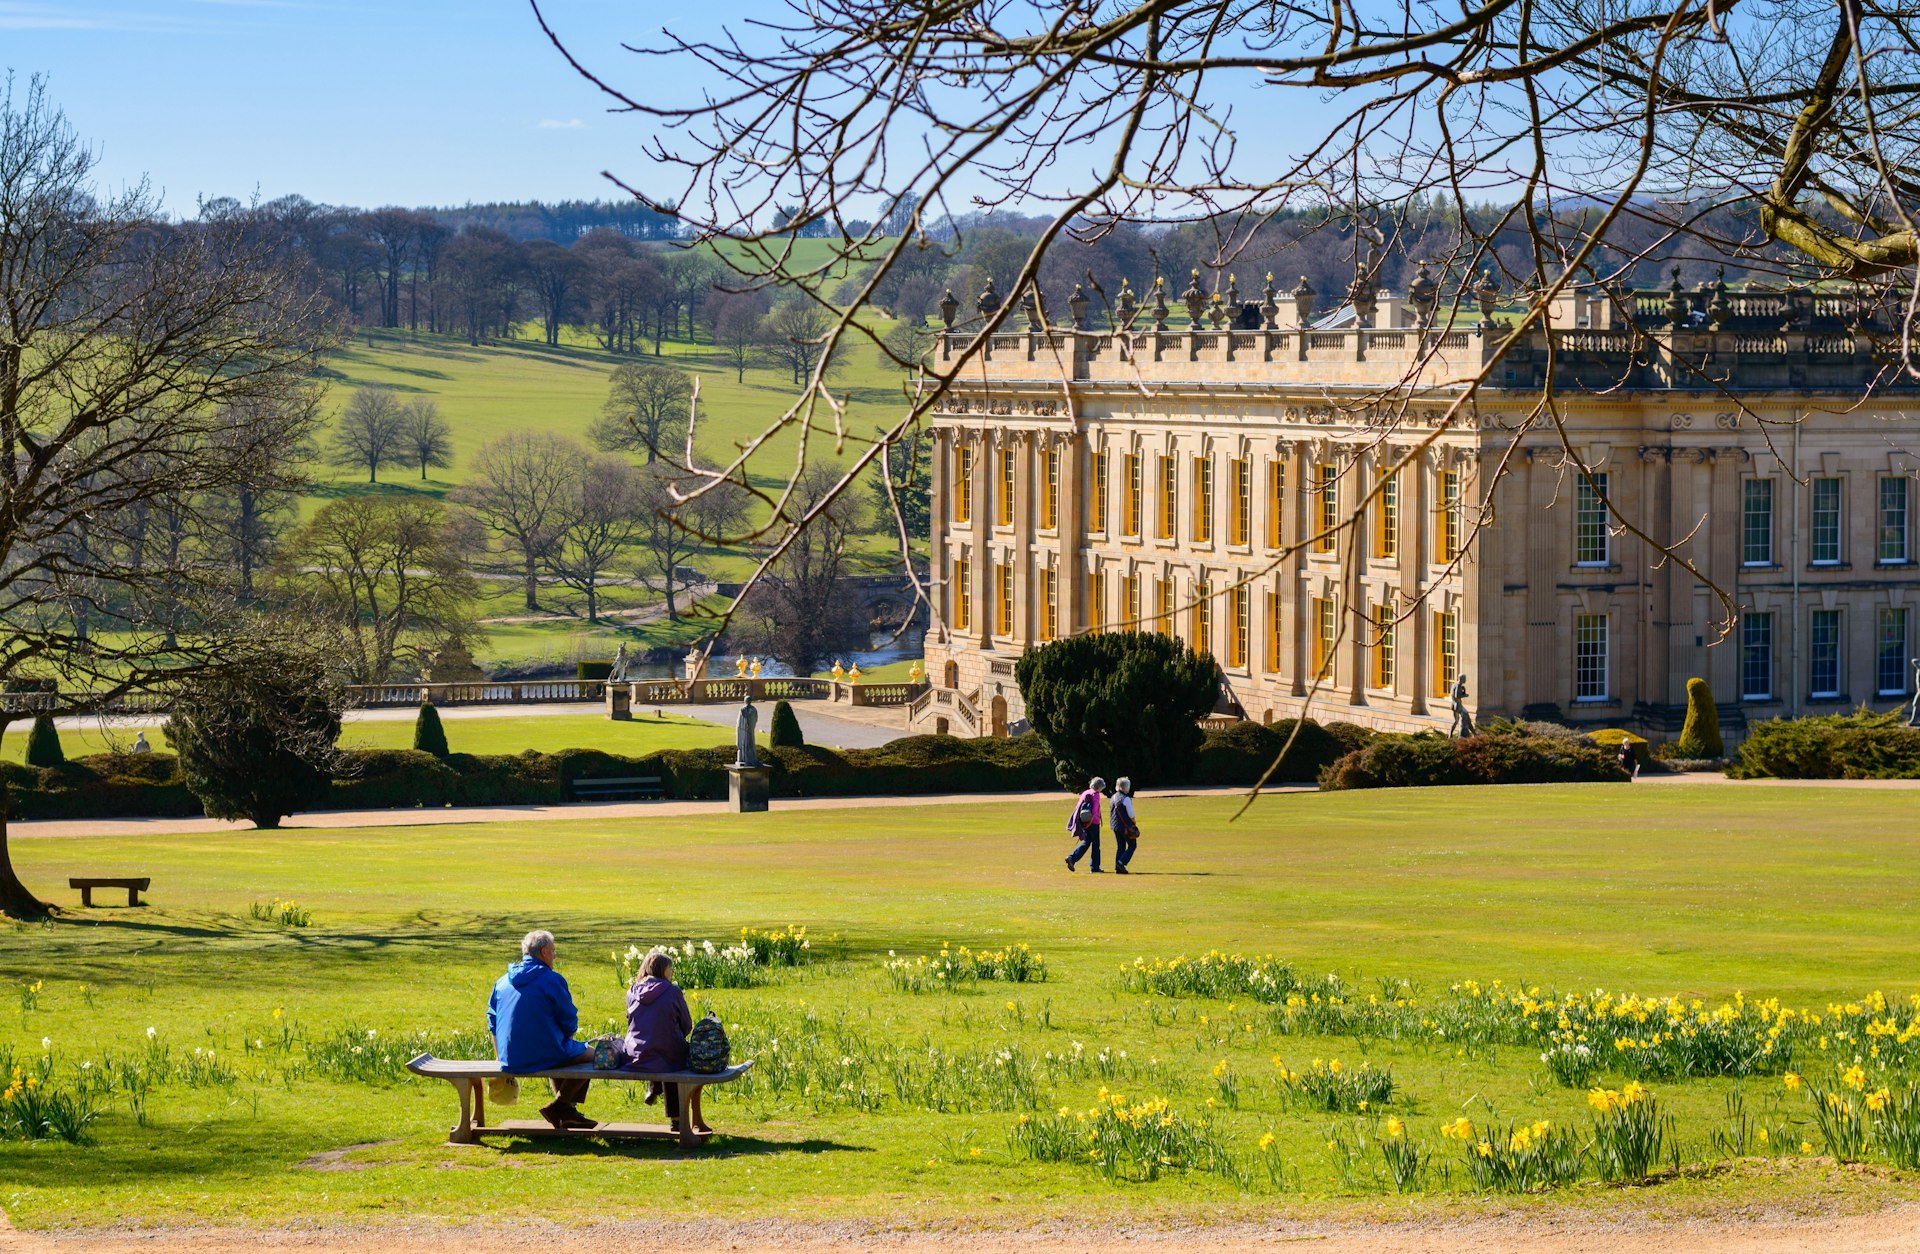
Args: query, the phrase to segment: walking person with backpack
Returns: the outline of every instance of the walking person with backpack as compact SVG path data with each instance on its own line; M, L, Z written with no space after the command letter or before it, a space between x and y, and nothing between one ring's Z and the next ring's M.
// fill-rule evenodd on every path
M1068 831L1078 842L1073 850L1064 860L1069 872L1076 871L1079 860L1090 851L1092 873L1101 873L1101 799L1105 784L1104 778L1094 777L1084 792L1079 795L1067 826Z
M1126 874L1138 844L1139 830L1134 811L1133 787L1129 777L1120 777L1115 784L1115 793L1111 800L1109 811L1109 821L1116 843L1115 873Z

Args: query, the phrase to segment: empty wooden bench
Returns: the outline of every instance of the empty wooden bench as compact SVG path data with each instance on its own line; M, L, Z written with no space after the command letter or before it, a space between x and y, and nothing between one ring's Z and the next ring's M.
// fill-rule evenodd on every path
M579 778L572 781L570 787L574 801L615 801L665 798L666 792L663 779L659 775L610 778Z
M128 906L140 906L139 894L150 888L150 877L69 877L69 887L80 891L83 907L93 907L92 894L95 888L123 889L128 893Z
M686 1148L700 1145L713 1133L696 1129L703 1121L699 1096L705 1086L731 1082L751 1069L751 1059L714 1074L685 1072L665 1073L619 1070L597 1070L589 1063L530 1073L512 1073L516 1080L571 1079L596 1081L657 1082L678 1087L681 1116L678 1127L602 1121L589 1128L557 1129L543 1119L505 1121L490 1125L486 1122L485 1085L505 1074L495 1060L443 1060L423 1053L407 1063L408 1070L421 1077L446 1079L455 1086L460 1102L460 1122L451 1129L448 1141L457 1144L472 1144L487 1134L544 1137L593 1137L627 1139L676 1139Z

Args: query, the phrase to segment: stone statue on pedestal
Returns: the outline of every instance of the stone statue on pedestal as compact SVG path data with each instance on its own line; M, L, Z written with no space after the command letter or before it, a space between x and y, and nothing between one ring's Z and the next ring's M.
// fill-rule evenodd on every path
M1914 695L1910 708L1906 725L1910 727L1920 727L1920 658L1912 658L1909 663L1914 667Z
M617 648L609 670L607 682L612 683L622 683L628 681L627 671L630 664L627 651L627 644L623 641Z
M736 767L749 768L758 768L763 765L758 757L755 736L758 716L750 693L739 714L736 727Z
M1457 675L1451 691L1452 723L1450 734L1462 738L1474 735L1474 727L1466 705L1468 690L1465 676L1463 671Z

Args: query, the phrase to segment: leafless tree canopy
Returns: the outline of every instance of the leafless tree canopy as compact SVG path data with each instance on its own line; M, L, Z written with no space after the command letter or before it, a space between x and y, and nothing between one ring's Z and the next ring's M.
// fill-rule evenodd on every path
M992 303L959 293L968 346L930 371L892 428L844 467L841 490L886 446L902 440L1048 271L1081 283L1097 317L1113 309L1123 277L1076 267L1072 249L1126 230L1193 224L1213 241L1203 285L1218 292L1236 263L1285 270L1287 242L1319 228L1349 235L1355 288L1364 289L1416 239L1439 287L1439 319L1457 315L1482 277L1527 307L1511 326L1515 341L1545 324L1556 297L1577 289L1605 295L1650 255L1711 257L1784 285L1854 282L1904 356L1910 330L1920 63L1912 9L1862 0L1481 0L1453 8L1422 3L1306 6L1269 0L967 0L923 6L888 0L792 0L781 16L736 24L714 38L657 37L631 60L554 40L574 66L647 129L649 168L608 172L648 207L669 206L697 238L725 242L736 285L797 288L821 318L800 395L768 430L798 430L800 451L774 521L777 551L809 517L786 508L817 439L845 440L841 397L820 364L850 337L869 336L906 368L899 344L880 341L861 314L877 297L926 303L917 263L985 212L1048 215ZM705 72L703 94L647 95L647 62L669 57ZM1031 304L1047 322L1062 321L1067 294L1055 283ZM1388 427L1406 389L1356 406ZM1529 425L1555 430L1559 411L1549 386ZM861 276L833 308L819 293L849 272ZM737 479L764 439L715 471ZM834 242L826 252L793 246L810 231Z

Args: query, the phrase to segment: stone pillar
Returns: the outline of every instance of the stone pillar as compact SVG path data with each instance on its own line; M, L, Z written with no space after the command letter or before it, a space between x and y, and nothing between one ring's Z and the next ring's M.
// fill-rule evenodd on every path
M1015 493L1011 558L1014 570L1012 619L1015 639L1023 648L1037 638L1038 604L1038 572L1041 564L1036 561L1035 544L1038 515L1037 501L1040 453L1044 446L1042 434L1028 429L1015 434Z
M630 685L623 683L607 682L604 689L605 700L609 719L615 721L628 721L632 720L631 703L632 691Z
M1526 704L1572 700L1572 624L1561 622L1556 588L1572 565L1575 523L1572 486L1561 494L1560 509L1552 508L1561 485L1551 449L1544 447L1525 450L1525 526L1527 534L1526 591L1526 650L1524 682L1519 693L1500 693L1500 704L1517 717ZM1484 700L1495 693L1485 678L1480 689Z
M729 811L736 813L760 813L769 810L770 790L770 768L763 766L748 767L735 765L729 767Z
M995 477L996 468L992 464L998 452L993 439L983 430L974 434L973 485L973 609L972 618L977 647L990 648L993 636L992 614L994 573L992 531L997 504L987 491Z
M1438 457L1422 454L1409 461L1400 475L1400 525L1398 598L1401 610L1412 614L1400 625L1397 663L1400 690L1408 694L1410 713L1426 714L1434 664L1433 615L1437 607L1419 601L1426 590L1435 533L1438 476L1448 454L1444 445L1437 447Z
M1071 635L1084 626L1083 555L1089 519L1088 501L1091 473L1087 440L1080 432L1072 431L1054 436L1061 466L1060 499L1058 505L1058 553L1056 581L1059 619L1054 628L1059 637Z

